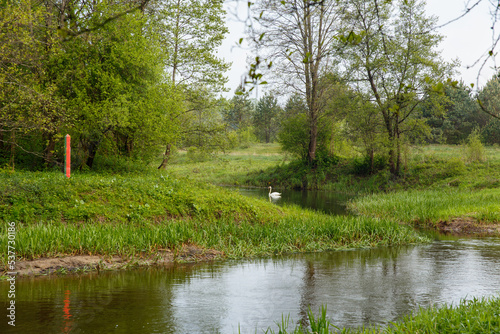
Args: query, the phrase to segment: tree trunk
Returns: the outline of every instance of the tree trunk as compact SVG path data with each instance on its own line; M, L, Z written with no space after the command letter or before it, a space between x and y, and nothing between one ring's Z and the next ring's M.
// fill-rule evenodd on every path
M370 172L371 174L374 173L374 150L372 149L369 150L370 167Z
M311 120L312 123L310 127L310 138L308 152L308 163L311 165L316 158L317 137L317 124L315 120Z
M51 166L49 165L53 164L53 159L56 143L54 136L54 133L49 133L48 136L48 144L45 150L44 158L46 166Z
M396 119L396 130L395 128L396 136L396 163L395 176L399 176L400 175L401 167L401 155L400 138L400 134L399 130L398 119Z
M89 154L87 159L86 164L89 168L92 168L95 157L99 144L99 142L97 141L91 141L88 147L88 152Z
M393 134L392 131L389 134L389 161L390 171L393 176L396 175L396 171L395 154L395 139Z
M12 130L11 133L11 144L10 148L11 152L10 158L10 162L9 164L13 171L15 167L15 159L16 137L15 130Z
M6 150L7 148L5 144L4 137L4 131L0 130L0 154L3 155L3 154Z
M167 144L165 153L164 154L163 160L158 169L166 169L166 167L168 163L170 157L171 147L171 143Z

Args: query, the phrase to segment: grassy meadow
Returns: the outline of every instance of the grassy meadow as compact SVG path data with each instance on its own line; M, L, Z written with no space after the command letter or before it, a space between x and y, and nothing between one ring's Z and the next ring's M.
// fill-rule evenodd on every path
M455 218L470 219L483 223L500 223L500 189L477 189L479 190L448 188L450 189L436 189L414 190L375 194L361 197L348 204L351 211L363 216L368 216L397 221L403 223L413 223L419 225L431 225L441 221L448 221Z
M385 169L372 173L364 173L356 157L342 158L333 166L318 166L316 170L312 171L280 152L278 144L260 144L253 147L242 149L198 163L190 161L184 152L179 153L170 168L173 174L188 177L203 182L261 187L270 185L283 189L288 189L301 186L305 178L311 188L348 193L356 197L347 205L351 212L360 216L391 220L401 223L432 227L438 222L456 219L463 219L481 223L495 224L500 222L500 147L494 146L484 147L484 161L469 161L464 146L432 145L413 147L403 157L403 175L398 179L394 179Z
M259 143L249 147L235 150L222 154L210 157L190 157L186 151L180 151L175 154L167 170L178 177L186 177L192 180L221 185L252 185L248 179L252 173L260 173L264 175L265 171L280 165L285 165L290 161L291 157L283 154L278 143ZM263 186L258 184L254 183L255 186Z
M444 188L473 189L496 188L500 187L500 146L484 147L484 161L469 161L463 147L448 145L431 145L412 147L403 155L402 166L402 176L395 180L384 167L384 162L380 160L374 171L367 171L365 162L360 156L340 157L335 161L319 165L313 170L284 153L282 153L277 143L258 144L200 160L190 159L184 150L176 153L168 169L174 175L212 184L264 187L269 185L283 189L303 188L306 183L307 188L342 192L354 195L413 189Z

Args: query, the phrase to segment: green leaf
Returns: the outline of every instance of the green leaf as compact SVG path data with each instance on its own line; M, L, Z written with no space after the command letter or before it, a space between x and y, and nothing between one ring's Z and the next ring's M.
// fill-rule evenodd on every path
M440 93L444 93L444 84L441 82L440 82L436 85L432 86L432 90L435 92Z
M310 62L311 57L311 53L309 52L307 52L303 60L303 63L307 63Z

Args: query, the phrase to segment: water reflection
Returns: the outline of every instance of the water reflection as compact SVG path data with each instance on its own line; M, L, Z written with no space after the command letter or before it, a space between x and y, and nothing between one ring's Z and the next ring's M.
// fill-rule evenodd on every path
M72 317L71 313L70 300L70 294L71 294L70 290L65 291L65 295L63 311L64 312L63 319L65 319L64 326L62 330L62 333L70 333L70 332L72 328L72 324L73 322L71 318Z
M237 333L239 325L242 333L253 333L269 326L275 327L275 321L280 321L282 314L288 314L296 321L305 321L308 308L317 311L321 305L328 305L328 315L338 327L353 327L372 324L385 324L421 306L446 303L457 303L464 297L498 295L500 291L500 238L446 240L423 246L372 249L296 255L273 259L219 262L211 265L185 265L174 268L156 268L51 279L30 279L17 281L16 303L17 313L15 333L205 333ZM0 282L0 305L6 310L8 284ZM5 320L0 325L0 333L10 333Z

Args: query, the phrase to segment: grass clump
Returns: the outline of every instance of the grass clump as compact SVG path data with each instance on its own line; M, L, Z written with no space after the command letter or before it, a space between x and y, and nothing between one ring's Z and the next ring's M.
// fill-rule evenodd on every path
M280 323L277 323L278 330L278 334L311 334L315 333L322 334L333 333L332 329L333 330L339 329L333 325L327 317L327 310L326 306L322 306L319 311L320 313L316 316L309 307L309 309L307 314L308 324L307 326L299 323L294 329L289 329L289 327L292 323L289 316L282 316L282 319ZM269 328L263 333L270 334L274 334L276 333L273 329Z
M374 194L358 198L348 204L349 209L361 215L392 220L405 223L432 224L458 217L468 217L480 222L489 222L494 223L500 221L500 188L473 190L465 190L450 188L446 190L439 189L415 190Z
M401 321L394 323L383 332L388 334L393 333L450 333L471 334L476 333L487 334L500 333L500 298L483 299L474 298L470 300L462 300L459 305L455 306L451 305L446 305L442 307L433 307L426 309L420 308L418 312L412 315L405 316ZM375 330L371 330L366 333L379 333Z
M410 333L433 334L443 333L452 334L493 334L500 333L500 298L474 298L470 300L463 300L456 306L450 305L446 305L442 307L432 307L427 309L421 308L415 313L408 315L384 328L366 328L352 329L346 328L340 329L334 326L327 317L326 312L326 307L321 307L319 315L315 317L313 313L309 309L308 316L310 326L306 327L299 323L294 329L289 329L291 322L289 317L283 317L281 323L277 323L279 334L339 333L364 334L373 334L378 333L389 334ZM271 334L276 333L274 330L269 328L265 333Z

